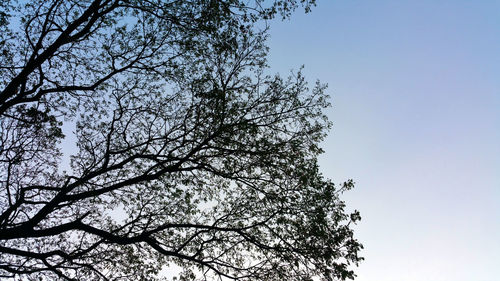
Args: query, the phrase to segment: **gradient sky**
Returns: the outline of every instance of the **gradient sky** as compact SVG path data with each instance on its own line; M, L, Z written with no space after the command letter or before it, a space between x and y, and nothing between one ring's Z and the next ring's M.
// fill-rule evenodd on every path
M344 196L349 207L360 210L363 218L356 228L358 238L366 245L362 253L366 259L357 270L358 281L500 281L500 1L387 1L337 1L318 1L318 5L311 14L296 13L290 21L272 23L269 44L271 50L269 62L272 71L284 74L305 64L305 75L313 82L316 78L328 84L334 107L327 113L335 126L324 144L325 152L320 162L325 175L338 183L352 177L357 187Z

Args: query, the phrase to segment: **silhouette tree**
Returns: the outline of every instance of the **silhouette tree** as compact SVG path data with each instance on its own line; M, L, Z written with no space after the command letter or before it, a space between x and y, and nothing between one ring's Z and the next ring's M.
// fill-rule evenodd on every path
M328 280L354 278L350 265L358 263L361 244L353 238L351 224L360 218L358 213L347 214L338 195L354 184L350 181L338 187L318 172L317 157L322 151L318 146L330 124L322 112L329 105L323 84L317 83L309 90L300 71L287 78L266 75L266 20L278 16L287 18L300 4L308 10L314 1L167 0L47 0L43 1L0 2L0 277L18 280L155 280L163 267L176 265L183 269L178 277L182 280L229 279L254 280ZM71 167L61 166L62 124L64 120L75 123L76 149L71 157Z

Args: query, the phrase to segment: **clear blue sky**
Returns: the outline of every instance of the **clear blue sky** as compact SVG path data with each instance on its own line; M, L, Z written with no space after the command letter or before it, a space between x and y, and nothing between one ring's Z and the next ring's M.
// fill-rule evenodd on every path
M359 281L500 281L500 1L387 1L338 0L320 1L311 14L296 13L290 21L271 23L270 53L271 71L286 74L288 70L304 64L307 77L313 81L317 78L328 84L334 107L327 113L335 125L324 145L326 152L320 160L324 174L337 182L353 177L357 187L345 196L348 206L361 210L363 219L357 227L357 236L365 245L363 255L366 259L357 270Z

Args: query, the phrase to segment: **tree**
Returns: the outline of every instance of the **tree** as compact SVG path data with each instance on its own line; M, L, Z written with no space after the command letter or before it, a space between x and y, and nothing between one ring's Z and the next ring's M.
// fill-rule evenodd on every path
M170 0L48 0L42 1L0 2L0 277L22 280L154 280L163 266L180 265L182 280L229 279L252 280L343 280L354 277L350 265L359 263L358 251L363 247L353 236L351 224L360 219L358 211L348 215L339 195L354 185L351 180L338 187L318 171L317 157L322 151L318 145L330 125L322 111L329 106L324 85L317 83L309 89L300 71L287 78L266 75L266 20L278 15L285 18L301 4L308 10L315 3L310 1ZM61 167L62 121L75 122L76 150L71 157L71 167Z

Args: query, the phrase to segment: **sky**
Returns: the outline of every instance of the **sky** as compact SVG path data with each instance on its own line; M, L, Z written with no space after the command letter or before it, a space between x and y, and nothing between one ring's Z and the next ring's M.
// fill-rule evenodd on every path
M366 258L356 270L359 281L497 281L500 277L500 1L380 1L346 0L320 1L309 15L299 11L288 21L276 21L271 23L269 64L272 72L286 73L305 64L305 75L312 83L317 79L328 84L333 106L327 113L334 127L323 144L325 151L319 162L324 175L339 183L352 177L357 187L344 195L347 206L360 211L363 219L356 227L356 236L366 246L361 255Z

